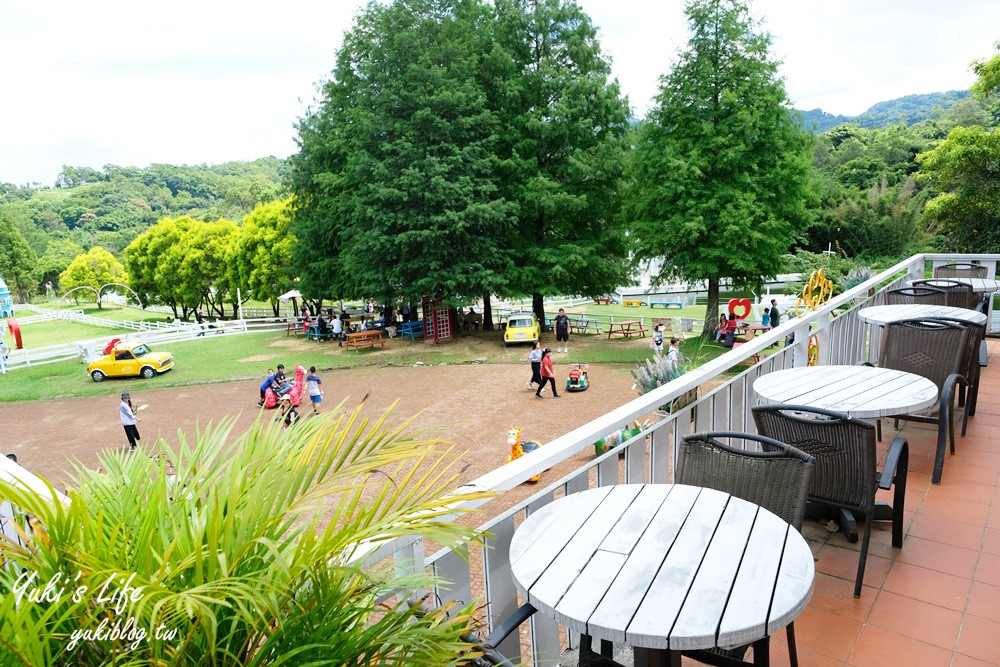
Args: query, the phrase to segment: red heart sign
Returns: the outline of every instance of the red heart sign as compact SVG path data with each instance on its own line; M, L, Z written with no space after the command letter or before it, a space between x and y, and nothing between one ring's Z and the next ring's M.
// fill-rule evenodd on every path
M742 320L747 318L751 312L752 303L747 297L742 299L731 299L728 304L728 312L731 314L735 314L738 320ZM742 309L742 313L737 313L737 309Z

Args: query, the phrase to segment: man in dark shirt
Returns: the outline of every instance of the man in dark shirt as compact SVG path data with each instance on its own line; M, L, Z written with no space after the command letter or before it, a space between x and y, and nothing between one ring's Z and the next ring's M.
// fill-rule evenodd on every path
M569 320L565 313L564 309L560 308L553 322L556 334L557 348L557 352L568 352L568 342L570 325Z

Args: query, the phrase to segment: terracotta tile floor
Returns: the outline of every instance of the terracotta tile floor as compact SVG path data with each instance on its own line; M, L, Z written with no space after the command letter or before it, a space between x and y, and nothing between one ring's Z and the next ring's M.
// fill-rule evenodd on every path
M807 520L803 530L816 558L817 579L810 605L795 623L800 665L900 666L1000 666L1000 340L988 341L992 363L983 372L976 417L970 418L967 437L957 437L956 454L946 458L941 485L930 485L936 431L928 425L902 422L899 434L908 440L911 457L906 503L905 539L901 549L892 549L889 524L875 524L861 599L854 599L853 590L859 544L850 544L841 533L829 533L822 523ZM783 632L772 642L772 665L787 665L787 649ZM892 439L891 423L884 423L884 446Z

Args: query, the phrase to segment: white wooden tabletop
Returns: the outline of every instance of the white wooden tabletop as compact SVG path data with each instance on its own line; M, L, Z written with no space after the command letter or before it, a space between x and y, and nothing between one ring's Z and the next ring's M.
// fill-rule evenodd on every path
M900 304L876 306L863 308L858 311L858 316L862 321L872 324L881 326L887 323L906 319L927 318L936 318L940 317L956 319L975 324L984 324L987 320L986 314L978 311L963 308L926 304Z
M873 418L918 412L936 404L939 390L932 381L919 375L896 370L865 366L834 365L830 366L796 367L768 373L754 381L753 388L762 404L793 404L842 412L858 418Z
M927 279L931 281L936 280L944 280L960 282L971 285L974 292L979 293L995 292L1000 291L1000 281L993 279L956 277L956 278ZM922 283L922 286L926 286L933 287L933 282L928 283ZM909 286L912 286L912 281L910 281Z
M516 531L509 552L514 584L528 602L564 626L593 637L651 649L691 650L716 647L732 648L769 636L795 619L811 597L814 575L813 557L807 543L794 528L764 508L721 492L684 485L628 485L607 486L574 494L551 503L530 515Z

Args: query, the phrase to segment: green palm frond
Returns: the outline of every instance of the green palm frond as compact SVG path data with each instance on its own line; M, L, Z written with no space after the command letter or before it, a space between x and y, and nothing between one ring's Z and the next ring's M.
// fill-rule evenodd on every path
M22 526L28 547L0 541L0 555L9 565L0 570L0 624L19 629L18 640L0 639L1 664L109 665L116 664L196 665L445 665L454 663L463 647L459 637L468 628L469 609L415 613L405 601L428 589L433 580L424 572L401 578L390 566L360 567L356 562L371 548L392 539L419 537L460 549L469 540L469 529L454 522L455 504L487 497L484 493L451 493L455 483L448 442L406 435L409 424L389 430L386 413L371 421L358 411L337 417L339 410L284 430L269 422L258 422L243 434L234 435L232 420L200 430L190 439L181 434L175 447L161 441L154 457L110 452L101 455L99 471L77 467L67 505L0 481L0 495L35 518ZM40 583L59 575L86 589L78 602L69 593L50 603L17 602L11 593L20 571L33 572ZM128 640L80 640L68 648L73 633L131 619L150 634L132 648ZM110 579L112 592L127 578L141 592L120 611L95 596ZM171 634L163 640L153 636L157 628Z

